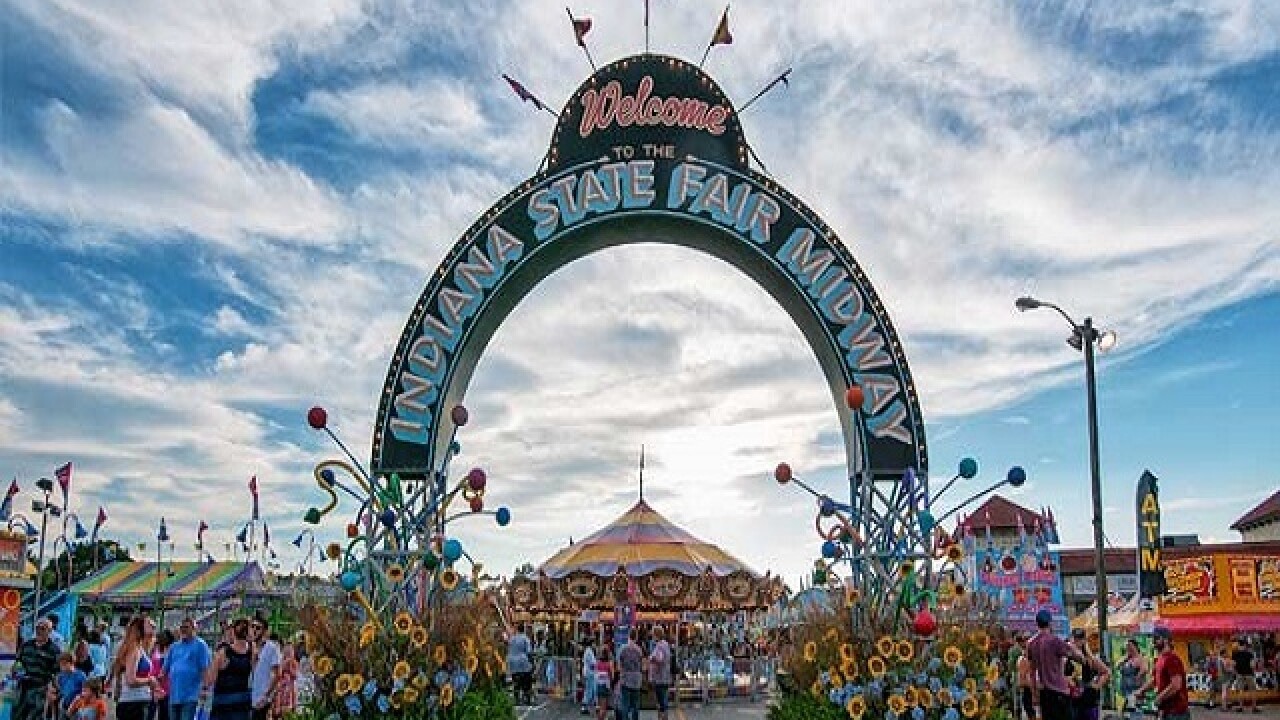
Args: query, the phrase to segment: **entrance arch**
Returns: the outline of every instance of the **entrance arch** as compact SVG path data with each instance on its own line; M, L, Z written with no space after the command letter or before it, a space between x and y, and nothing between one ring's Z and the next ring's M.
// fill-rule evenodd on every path
M561 112L543 171L517 186L481 216L450 250L421 293L393 354L375 423L371 461L375 472L432 476L445 459L455 426L449 410L463 398L481 354L506 316L538 283L569 262L606 248L637 243L664 243L699 250L731 264L765 289L793 319L812 349L836 401L846 445L849 475L894 482L910 469L924 476L928 461L921 413L905 355L887 312L861 268L831 228L789 190L747 166L748 147L734 108L714 81L691 64L669 57L648 54L620 60L600 69L579 88ZM863 387L865 402L853 411L844 402L844 392L853 383Z

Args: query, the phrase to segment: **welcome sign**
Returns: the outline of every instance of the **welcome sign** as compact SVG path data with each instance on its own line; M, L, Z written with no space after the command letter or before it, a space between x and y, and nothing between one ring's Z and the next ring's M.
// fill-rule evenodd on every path
M692 65L672 58L648 55L623 60L603 68L577 91L561 113L544 172L513 189L463 235L425 288L400 339L385 383L374 436L373 463L376 471L429 474L437 467L453 433L449 409L460 400L482 349L511 308L537 283L569 261L603 248L633 242L661 242L688 246L724 259L763 285L793 317L813 348L837 398L853 382L864 388L865 404L845 421L846 442L873 476L898 478L908 468L927 472L922 416L902 348L883 306L863 272L830 228L792 194L747 166L749 150L732 106L712 81Z

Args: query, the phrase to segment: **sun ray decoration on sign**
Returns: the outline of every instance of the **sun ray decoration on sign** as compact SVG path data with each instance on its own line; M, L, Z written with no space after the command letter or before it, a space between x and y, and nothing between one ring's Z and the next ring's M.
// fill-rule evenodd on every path
M313 477L328 501L305 511L304 522L318 526L335 512L343 495L356 503L356 513L345 525L345 543L329 543L325 555L338 564L338 581L348 601L336 614L325 608L310 608L304 621L317 666L329 668L335 694L353 714L353 701L398 709L419 699L445 708L476 682L496 682L502 675L503 652L498 638L487 635L499 618L483 616L499 609L479 586L483 567L450 532L451 524L468 517L491 516L501 528L511 523L509 508L485 509L488 478L483 468L473 467L455 482L450 477L450 462L462 452L455 435L470 419L465 406L455 404L450 411L455 430L446 455L432 474L406 479L396 472L383 476L368 473L330 428L325 408L313 407L306 417L311 428L324 431L342 451L346 459L327 459L314 466ZM417 673L410 683L406 673ZM472 622L457 622L466 615Z
M778 464L773 475L780 485L792 484L816 498L815 530L822 542L812 575L814 584L844 591L847 606L857 607L851 621L857 626L898 628L904 618L915 622L918 614L930 615L940 602L962 592L967 578L963 539L948 532L942 524L968 505L1006 485L1020 488L1027 479L1022 467L1012 466L1005 478L959 502L940 516L934 515L942 498L959 480L970 480L978 476L978 463L968 456L960 461L956 474L936 492L931 492L928 477L908 468L897 481L864 472L860 457L855 457L855 472L850 476L847 503L816 490L796 476L788 462ZM845 393L845 402L856 417L866 402L864 390L855 383Z

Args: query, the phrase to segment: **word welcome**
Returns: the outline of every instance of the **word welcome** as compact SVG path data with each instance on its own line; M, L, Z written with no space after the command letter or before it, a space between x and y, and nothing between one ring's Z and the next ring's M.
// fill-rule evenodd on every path
M717 137L725 132L724 124L731 111L723 105L714 105L702 100L686 97L664 97L652 95L654 83L652 76L646 75L641 80L634 94L625 95L619 80L611 80L599 91L593 88L583 91L580 100L583 110L578 133L584 140L598 130L603 131L615 124L621 128L636 126L655 126L676 127L705 131Z

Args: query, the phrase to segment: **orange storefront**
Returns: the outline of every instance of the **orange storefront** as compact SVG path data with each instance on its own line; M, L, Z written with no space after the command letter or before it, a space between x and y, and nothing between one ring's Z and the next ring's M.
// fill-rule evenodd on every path
M1209 681L1202 671L1207 654L1229 644L1233 638L1244 635L1256 640L1280 632L1280 542L1199 546L1165 549L1163 561L1167 592L1159 601L1159 624L1173 631L1176 650L1188 664L1188 684L1194 699L1207 700ZM1263 670L1260 656L1257 660L1260 699L1279 700L1275 672Z

